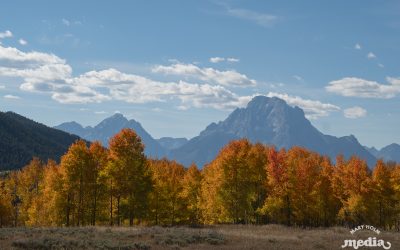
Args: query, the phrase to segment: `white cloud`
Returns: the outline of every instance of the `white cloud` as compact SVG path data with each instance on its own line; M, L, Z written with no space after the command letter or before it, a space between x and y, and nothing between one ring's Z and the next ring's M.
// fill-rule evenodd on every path
M328 86L325 87L328 92L330 92L349 97L375 98L386 98L386 99L395 97L396 95L400 93L400 79L396 78L387 77L386 79L389 84L381 84L377 82L354 77L347 77L342 79L330 82Z
M23 39L19 39L18 43L19 41L19 44L23 45L27 45L27 41Z
M384 66L381 62L380 64L379 62L378 67L383 68L384 68Z
M107 114L109 112L103 111L95 111L94 113L99 115L103 114Z
M354 47L356 50L361 50L362 48L360 44L358 43L356 43Z
M212 63L217 63L221 62L225 60L225 58L219 57L212 57L208 60Z
M236 63L240 61L240 59L236 58L229 57L231 58L227 58L226 60L231 63Z
M162 73L168 75L175 75L182 76L213 83L228 86L256 86L256 81L247 77L247 76L238 72L234 70L221 71L211 68L201 68L193 64L188 64L178 63L167 66L159 65L153 68L152 71L155 73Z
M7 94L9 95L4 95L4 98L7 99L15 99L13 100L17 99L20 99L20 97L18 96Z
M9 38L13 36L12 32L8 30L4 31L6 32L0 32L0 39L7 38Z
M84 85L91 88L107 88L109 91L109 96L113 99L133 103L162 102L175 98L181 101L181 106L202 108L207 107L219 109L230 109L245 104L242 97L237 96L237 95L221 86L216 85L189 83L183 81L175 82L159 82L140 76L132 74L126 74L114 69L108 69L100 71L91 71L71 80L78 85Z
M376 56L374 53L370 52L367 54L367 58L369 59L373 59L377 57Z
M163 110L161 108L155 107L157 108L152 108L152 111L156 112L160 112Z
M43 53L34 51L30 52L23 52L15 48L10 47L6 47L0 46L0 65L5 61L9 64L17 63L22 64L20 63L25 63L30 65L33 66L43 64L65 64L65 60L62 59L58 57L53 54Z
M69 103L74 102L78 103L95 102L103 101L108 99L108 97L89 88L84 86L79 86L67 81L71 81L72 69L66 62L66 61L52 54L43 53L34 51L30 52L23 52L15 48L0 46L0 76L15 77L24 79L19 89L26 91L35 92L46 92L51 94L52 98L62 103Z
M65 60L60 58L55 55L33 51L29 52L24 52L14 48L8 48L0 46L0 76L16 77L23 79L19 89L24 91L46 93L58 102L67 104L72 103L79 103L102 102L110 100L116 100L131 103L166 102L173 100L178 101L177 108L184 110L192 107L199 108L210 108L226 110L244 106L256 95L240 96L226 88L222 85L235 86L251 86L256 84L255 80L250 79L245 75L232 70L222 71L211 68L201 68L195 65L178 63L167 66L157 66L152 69L153 72L182 76L186 76L202 80L208 83L190 83L185 81L171 82L160 82L138 75L124 73L112 68L99 71L90 71L74 77L71 66L67 64ZM269 93L268 96L276 96L285 100L291 105L297 105L303 109L308 117L314 119L326 115L341 108L331 104L325 104L318 101L306 100L298 97L285 94Z
M189 109L189 107L188 106L180 105L176 107L178 110L185 111Z
M293 75L293 78L297 80L298 81L303 81L303 78L302 77L297 75Z
M100 102L111 100L111 97L105 94L100 93L93 89L83 86L69 85L65 85L59 88L53 89L50 91L40 91L43 92L47 92L52 93L51 98L59 102L64 104L81 103L102 103Z
M201 108L205 107L219 109L231 109L236 107L245 105L250 99L249 97L241 97L230 91L222 86L215 85L190 83L182 81L176 82L162 82L154 81L148 78L132 74L126 74L114 69L108 69L100 71L91 71L71 80L77 85L84 85L91 88L107 88L112 99L133 103L164 102L172 99L176 99L180 100L181 106L186 108L193 107Z
M345 117L350 119L354 119L363 117L367 115L367 111L364 109L358 106L353 106L355 107L348 108L343 111Z
M68 20L64 18L63 17L62 22L65 26L70 26L71 22Z
M266 97L277 97L286 101L289 105L293 106L297 106L304 110L305 114L308 119L317 119L321 117L327 116L332 112L341 110L339 109L341 108L337 106L332 104L327 103L323 103L319 101L306 99L296 96L291 96L285 93L281 94L282 93L269 92Z
M274 15L262 13L257 12L245 9L227 8L227 14L234 17L245 20L253 22L261 26L266 27L270 27L274 25L278 19L278 17Z
M0 85L0 89L5 89L5 86L4 85Z
M182 109L194 108L210 108L226 110L244 106L250 101L253 96L240 96L221 85L254 85L255 81L235 71L220 71L210 68L201 68L192 64L177 64L169 66L159 66L152 70L158 72L176 74L182 76L190 76L194 78L206 80L212 83L190 83L185 81L169 82L156 81L139 75L124 73L112 68L98 71L89 71L77 76L73 76L71 66L63 59L55 55L33 51L29 52L24 52L15 48L4 47L0 45L0 76L21 78L20 89L24 91L49 94L55 101L66 104L100 102L115 100L131 103L166 102L173 100L177 102L177 106Z
M15 48L7 47L0 46L0 76L17 77L24 79L24 86L28 87L39 83L43 87L49 85L49 82L57 82L59 83L70 76L72 71L71 67L62 59L52 54L42 53L34 51L30 52L23 52Z
M72 21L73 20L69 20L65 18L64 18L61 20L62 22L65 26L78 25L82 25L82 22L78 20Z
M218 85L190 83L184 81L172 82L163 82L155 81L145 77L133 74L127 74L114 69L109 69L98 71L90 71L77 76L72 76L72 68L62 59L52 54L42 53L34 51L30 52L24 52L14 48L8 48L0 46L0 76L14 77L23 79L20 85L21 90L30 92L47 93L55 100L61 103L79 103L102 102L110 100L117 100L132 103L165 102L174 99L180 101L180 106L201 108L206 107L218 109L230 109L246 104L250 97L241 97L222 86ZM223 84L231 83L236 84L252 83L256 82L234 71L219 71L212 69L201 69L194 65L185 65L181 67L177 64L171 68L167 67L158 70L183 70L182 74L189 74L191 69L197 77Z
M226 58L222 57L213 57L208 60L212 63L217 63L221 62L226 61L229 63L236 63L240 61L240 59L231 57Z

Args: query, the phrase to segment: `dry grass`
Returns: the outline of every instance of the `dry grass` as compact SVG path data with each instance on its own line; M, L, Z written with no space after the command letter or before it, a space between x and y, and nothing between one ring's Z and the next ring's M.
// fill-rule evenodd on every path
M0 228L0 249L339 249L345 239L376 237L376 234L369 231L362 231L352 236L347 229L337 227L324 229L305 229L293 228L277 225L254 226L250 225L220 225L205 228L169 227L112 227L50 228ZM400 249L400 234L392 232L383 232L377 237L392 242L392 249Z

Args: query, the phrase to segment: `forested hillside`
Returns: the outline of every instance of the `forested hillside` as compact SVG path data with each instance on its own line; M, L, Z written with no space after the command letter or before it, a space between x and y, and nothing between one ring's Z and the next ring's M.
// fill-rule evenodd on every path
M260 144L253 144L247 139L232 141L223 148L212 162L200 170L194 165L186 168L176 162L165 159L155 160L146 158L143 152L144 146L139 136L132 129L124 129L110 139L108 150L97 141L88 146L84 141L78 141L71 146L58 165L53 161L43 162L36 158L20 171L12 172L0 181L0 225L31 226L132 225L136 224L157 225L237 223L260 224L275 223L309 227L370 224L383 228L400 229L400 165L379 160L372 171L367 166L366 162L355 156L347 160L339 155L334 166L329 158L300 147L277 150L273 147Z
M63 154L67 151L69 146L79 138L78 136L72 135L46 126L42 124L38 123L12 112L0 112L0 171L20 168L28 163L32 158L34 156L46 161L51 158L58 161Z

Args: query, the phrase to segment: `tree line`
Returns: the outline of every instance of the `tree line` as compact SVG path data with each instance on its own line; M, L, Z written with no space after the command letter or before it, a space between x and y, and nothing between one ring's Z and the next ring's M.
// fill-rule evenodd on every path
M200 170L194 164L187 168L176 162L165 159L147 159L144 154L144 146L140 138L133 130L124 129L109 140L109 149L104 148L99 141L88 144L80 139L71 145L59 164L52 160L45 163L36 158L20 170L10 172L0 179L0 226L74 226L97 225L188 225L230 223L243 223L260 224L275 223L307 227L369 224L388 229L400 230L400 164L378 160L371 172L366 162L354 156L347 160L338 155L335 165L327 157L300 147L278 150L271 146L250 143L247 139L232 141L222 149L213 161Z

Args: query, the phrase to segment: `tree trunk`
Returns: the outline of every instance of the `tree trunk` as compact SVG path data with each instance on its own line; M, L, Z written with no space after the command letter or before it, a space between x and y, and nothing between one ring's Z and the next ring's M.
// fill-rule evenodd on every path
M133 226L134 218L134 203L133 196L131 193L130 197L129 212L129 225L132 226Z
M117 199L117 225L120 226L120 197L118 194Z
M130 226L133 226L134 219L133 212L134 211L130 210L130 218L129 222Z
M66 216L66 226L69 227L70 223L70 195L69 193L67 197L67 201Z
M95 189L94 200L94 205L92 215L92 226L95 226L96 222L96 218L97 204L97 188Z
M286 196L287 210L287 225L290 226L291 226L291 213L290 202L289 195Z
M113 202L112 187L112 179L110 182L110 211L109 209L110 215L110 226L113 226Z
M77 226L80 226L81 224L81 220L83 220L82 215L83 192L83 174L81 169L79 184L79 196L78 211L77 222Z

